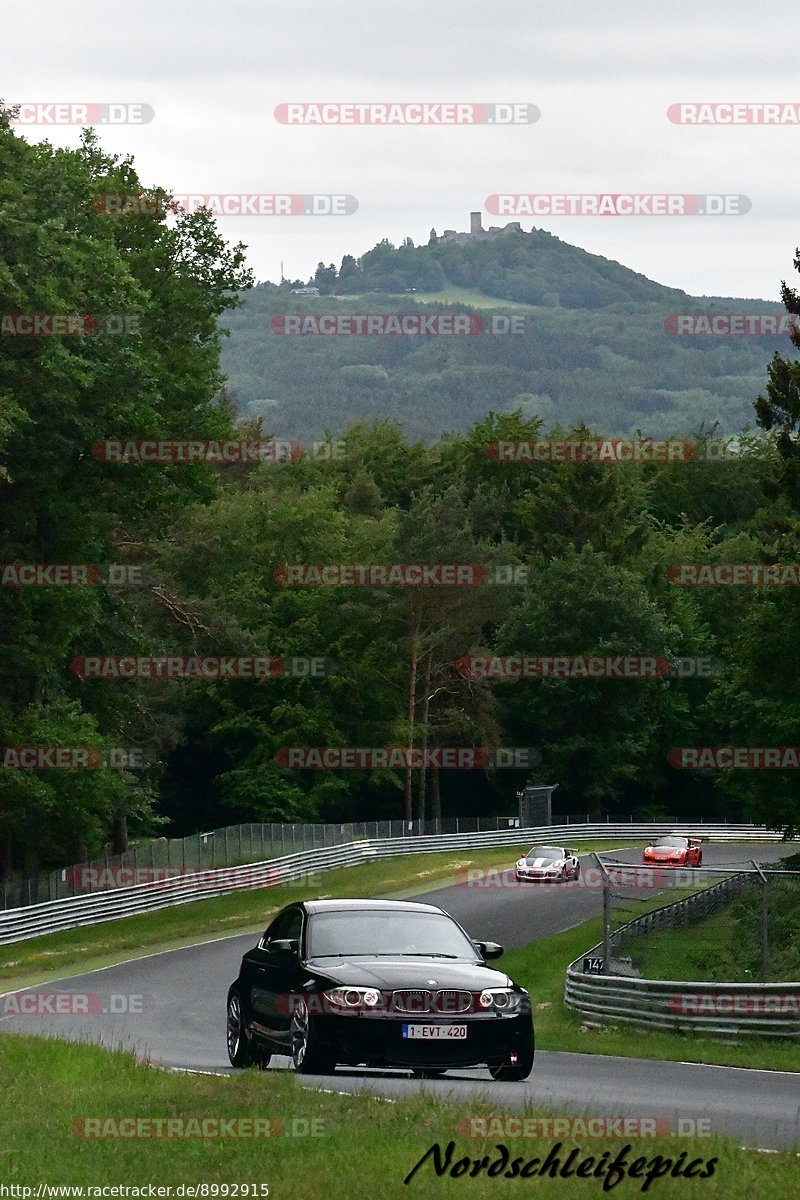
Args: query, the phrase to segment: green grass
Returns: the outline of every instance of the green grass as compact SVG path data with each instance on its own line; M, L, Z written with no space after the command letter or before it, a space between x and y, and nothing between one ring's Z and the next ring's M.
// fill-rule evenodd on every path
M563 997L566 966L602 939L602 919L596 918L568 931L508 952L501 961L504 970L531 993L538 1044L541 1049L676 1061L683 1061L781 1071L800 1071L800 1043L797 1039L745 1038L738 1042L638 1028L628 1022L599 1028L585 1025L585 1018L566 1006Z
M682 930L660 930L637 939L633 944L636 962L645 977L654 979L711 980L758 984L762 979L761 925L762 917L762 897L760 888L752 888L724 908L692 926L690 937ZM768 909L769 923L767 979L770 983L800 979L800 878L770 876Z
M195 901L150 913L56 933L0 947L0 988L17 987L91 970L156 950L171 949L240 932L263 931L271 916L287 903L306 898L358 896L408 896L426 891L435 885L446 885L456 872L470 866L497 868L513 866L515 860L529 845L396 857L323 873L305 882L235 893L215 899ZM596 841L581 843L582 852L607 848L614 843Z
M476 289L454 285L448 285L438 292L394 293L380 293L379 299L387 298L396 301L404 301L408 303L433 304L459 303L475 308L499 310L516 310L528 312L541 311L542 307L489 296ZM363 300L371 297L368 294L338 297L343 300ZM329 296L321 299L329 300ZM543 311L553 311L551 308Z
M531 1179L504 1184L497 1178L436 1176L428 1160L407 1185L402 1182L433 1144L456 1143L452 1162L462 1157L496 1159L498 1143L507 1145L512 1159L545 1158L555 1139L509 1137L469 1138L458 1125L464 1118L512 1115L504 1106L471 1101L436 1103L429 1094L398 1102L303 1089L291 1073L249 1071L233 1076L180 1075L137 1065L130 1055L81 1045L10 1035L0 1039L0 1122L4 1135L0 1156L0 1182L36 1188L37 1184L104 1186L267 1184L270 1200L318 1200L322 1195L358 1200L398 1200L402 1197L489 1197L533 1194L530 1184L549 1198L602 1195L602 1180ZM792 1151L766 1155L740 1148L732 1138L564 1138L561 1161L575 1148L580 1158L608 1151L611 1159L626 1145L627 1160L655 1158L717 1160L713 1179L662 1178L650 1194L691 1199L722 1195L727 1200L784 1200L796 1192L797 1162ZM284 1135L267 1138L83 1138L72 1130L86 1118L180 1118L184 1119L261 1118ZM612 1190L617 1198L642 1195L644 1179L625 1179ZM317 1136L297 1136L312 1129ZM550 1115L538 1110L527 1115Z

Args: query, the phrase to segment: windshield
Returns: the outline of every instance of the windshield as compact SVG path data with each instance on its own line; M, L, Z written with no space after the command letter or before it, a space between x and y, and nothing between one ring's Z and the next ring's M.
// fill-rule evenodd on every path
M312 914L309 923L308 953L310 957L366 955L432 955L474 960L477 956L476 949L452 919L443 914L415 912L395 912L379 910L360 910L352 912L335 911Z
M564 858L564 853L561 848L547 847L534 847L528 853L526 857L526 862L532 862L538 859L542 859L549 862L558 861Z
M687 846L687 841L684 837L666 837L659 839L655 846L658 848L668 848L683 849Z

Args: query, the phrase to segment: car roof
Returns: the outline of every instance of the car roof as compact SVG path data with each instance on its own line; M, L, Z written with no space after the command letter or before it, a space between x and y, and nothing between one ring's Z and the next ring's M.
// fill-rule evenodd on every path
M371 910L441 913L441 909L433 905L401 900L384 900L364 898L347 898L343 899L330 899L308 900L301 903L308 914L333 911L352 912Z

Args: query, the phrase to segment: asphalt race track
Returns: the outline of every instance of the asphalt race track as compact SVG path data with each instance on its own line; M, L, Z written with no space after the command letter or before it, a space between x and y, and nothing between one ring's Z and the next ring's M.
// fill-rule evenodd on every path
M667 1120L676 1133L690 1133L689 1120L708 1120L712 1133L730 1133L749 1145L770 1149L800 1144L800 1073L783 1073L538 1050L533 1073L523 1084L494 1083L486 1070L454 1071L441 1081L417 1081L403 1072L339 1069L333 1077L303 1079L304 1084L345 1092L364 1090L394 1098L425 1088L440 1096L488 1098L508 1111L531 1107L567 1114L650 1117ZM11 992L0 1010L0 1031L31 1033L91 1041L128 1049L154 1062L183 1069L230 1072L224 1041L226 992L237 973L241 956L256 938L247 934L141 958L24 991L89 993L88 1015L16 1014ZM472 937L516 947L572 927L601 911L601 890L570 884L549 887L500 885L512 877L492 874L480 886L453 885L413 897L439 905L458 919ZM787 855L785 845L704 844L704 866L746 866L752 857L765 864ZM605 854L606 859L638 864L641 848ZM275 1057L274 1068L288 1067L288 1060ZM584 873L594 860L582 858Z

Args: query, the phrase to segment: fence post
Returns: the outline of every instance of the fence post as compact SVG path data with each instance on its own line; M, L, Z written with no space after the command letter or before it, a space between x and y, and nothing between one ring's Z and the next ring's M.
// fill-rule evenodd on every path
M762 983L767 984L769 951L768 926L769 921L768 904L768 879L754 860L750 860L752 865L758 873L761 881L762 891L761 936L761 969Z
M603 888L603 974L610 974L610 895L607 871L596 851L593 856L602 874Z

